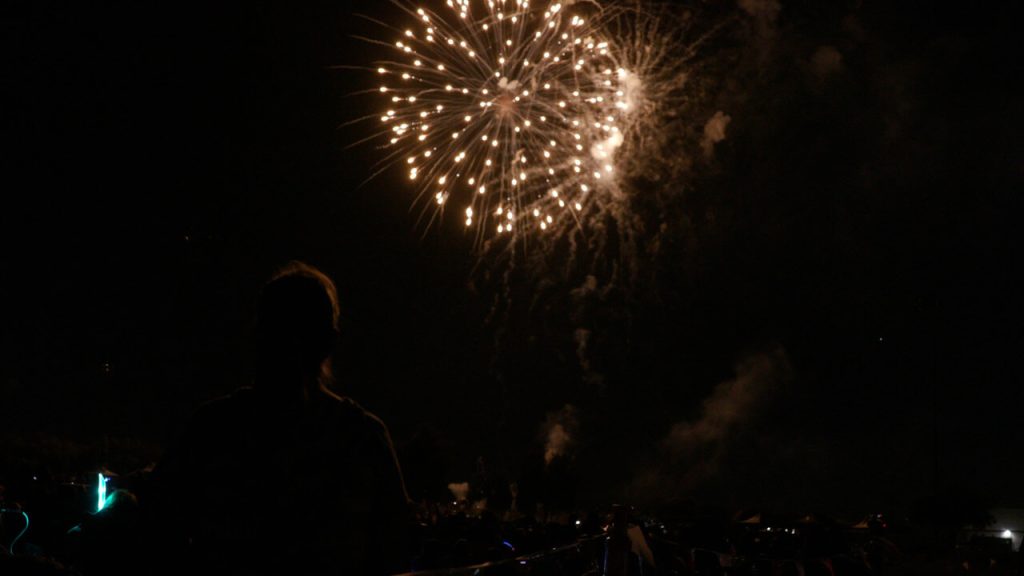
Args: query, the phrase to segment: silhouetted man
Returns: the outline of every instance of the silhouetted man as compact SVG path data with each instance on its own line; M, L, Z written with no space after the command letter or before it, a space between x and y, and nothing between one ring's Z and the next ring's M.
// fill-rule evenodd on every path
M259 303L256 332L258 371L252 386L204 406L194 415L180 441L169 452L155 472L160 504L170 537L180 543L182 555L192 567L215 573L279 573L379 574L406 569L407 496L385 424L351 400L337 396L326 388L330 380L329 354L337 339L338 304L334 285L320 270L295 262L274 276L263 290Z

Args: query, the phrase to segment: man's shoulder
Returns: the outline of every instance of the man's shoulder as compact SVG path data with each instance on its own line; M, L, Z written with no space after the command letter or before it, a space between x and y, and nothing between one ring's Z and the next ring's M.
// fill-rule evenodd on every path
M329 390L324 390L322 399L332 417L337 418L347 425L354 427L375 435L388 436L387 427L381 419L371 412L367 410L352 398L339 395Z
M383 422L375 415L366 409L355 400L349 397L340 395L330 390L323 389L321 398L330 411L334 414L340 417L364 422L371 425L383 426Z

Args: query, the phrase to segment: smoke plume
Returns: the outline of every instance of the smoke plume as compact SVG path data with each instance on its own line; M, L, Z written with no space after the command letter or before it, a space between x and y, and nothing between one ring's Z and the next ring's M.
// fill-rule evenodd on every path
M721 111L717 111L711 119L704 125L703 137L701 141L701 147L706 158L710 158L713 154L715 145L720 142L726 140L726 129L731 121L730 116Z
M574 444L578 429L577 409L571 405L567 405L559 411L549 414L543 428L545 440L545 451L544 456L545 464L549 465L554 459L567 456L569 451Z
M469 491L470 487L468 482L464 482L460 483L448 483L448 488L455 501L464 501L468 499Z
M704 402L700 418L691 422L683 421L674 425L665 441L667 447L678 457L690 460L698 457L709 474L729 444L729 439L746 423L754 417L757 410L788 373L788 364L784 352L777 350L771 353L759 354L748 358L738 364L735 378L718 384Z
M772 33L776 25L781 6L778 0L738 0L739 7L756 21L762 33Z
M689 494L711 483L724 486L728 478L753 476L740 470L763 459L779 457L775 440L757 433L766 417L781 403L776 401L791 376L787 354L780 348L771 351L750 356L738 363L734 377L715 386L703 403L699 416L694 419L680 421L673 425L662 442L659 466L641 473L634 485L640 495Z
M812 56L811 63L813 72L820 80L841 71L843 67L843 55L833 46L826 45L818 48Z

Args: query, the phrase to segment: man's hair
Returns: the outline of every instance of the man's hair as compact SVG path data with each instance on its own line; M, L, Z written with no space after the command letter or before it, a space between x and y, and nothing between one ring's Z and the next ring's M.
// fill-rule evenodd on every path
M339 306L336 288L331 279L315 267L300 261L292 261L275 273L263 288L259 301L257 316L257 333L263 342L275 347L288 349L310 360L323 361L329 354L331 345L335 342L338 330Z

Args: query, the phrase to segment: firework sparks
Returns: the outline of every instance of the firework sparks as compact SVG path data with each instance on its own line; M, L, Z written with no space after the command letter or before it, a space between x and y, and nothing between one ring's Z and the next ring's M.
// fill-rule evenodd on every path
M567 3L520 0L448 0L441 12L399 4L416 23L398 32L393 44L400 58L378 64L379 92L388 102L380 116L393 162L403 162L410 182L440 210L454 203L468 227L476 227L480 238L493 234L514 236L528 231L549 232L578 222L594 204L593 197L615 187L616 157L640 82L636 76L618 64L613 43L583 15L573 13Z

